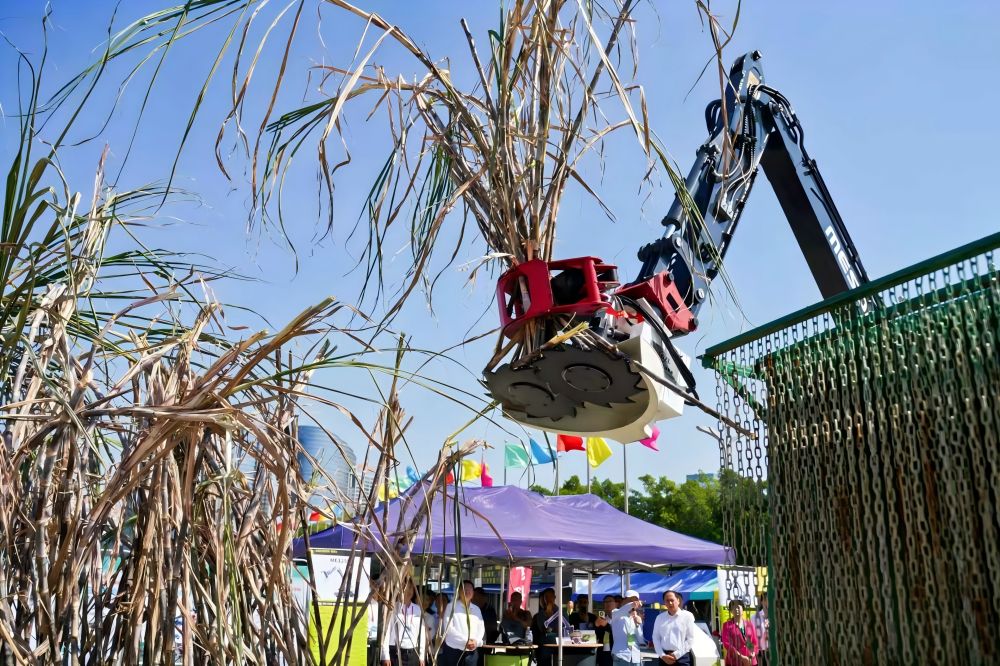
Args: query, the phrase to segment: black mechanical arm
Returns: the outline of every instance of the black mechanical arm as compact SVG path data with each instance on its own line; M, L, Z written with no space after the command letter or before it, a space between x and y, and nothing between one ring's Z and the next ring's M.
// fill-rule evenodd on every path
M711 136L700 148L685 185L691 200L687 207L678 196L663 221L666 230L662 238L640 249L639 257L643 264L636 283L643 283L664 271L671 278L686 307L695 315L706 298L710 283L718 274L760 167L770 182L824 299L869 281L855 246L815 163L804 147L804 131L786 97L764 84L759 51L740 56L731 69L725 102L717 99L706 108L706 120ZM697 324L682 327L675 332L682 335ZM688 212L692 207L697 210L697 218Z
M636 281L620 286L616 268L593 256L556 261L531 260L513 267L499 279L497 293L503 332L516 343L527 321L535 321L550 342L530 355L484 370L484 383L509 418L531 427L570 434L606 436L626 443L649 436L652 422L680 414L685 403L699 404L686 357L673 345L673 339L693 331L713 279L718 275L759 169L768 177L823 297L829 297L869 281L857 252L815 163L804 149L804 132L787 98L765 84L759 51L740 56L731 69L725 96L705 109L710 139L699 148L695 163L663 222L664 236L640 248L641 269ZM562 332L587 321L586 334L567 337Z

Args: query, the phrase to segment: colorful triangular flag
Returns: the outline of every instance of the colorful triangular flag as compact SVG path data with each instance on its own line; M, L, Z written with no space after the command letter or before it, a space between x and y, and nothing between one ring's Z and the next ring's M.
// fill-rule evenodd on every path
M455 478L453 472L449 471L447 475L446 476L445 483L446 485L450 485L454 484L455 480Z
M493 487L493 479L489 472L488 464L484 462L481 465L481 472L480 479L482 487L487 488Z
M479 480L482 473L482 467L479 462L468 460L461 460L461 478L462 482Z
M584 451L585 447L582 437L559 434L557 437L557 451L562 452L577 450Z
M420 482L421 478L417 471L412 467L408 466L406 469L406 476L411 485L414 485Z
M532 462L529 454L522 444L505 444L505 466L509 468L522 468L526 467Z
M399 489L395 481L389 481L388 484L382 483L384 484L379 484L378 491L378 501L383 501L394 499L399 496ZM388 486L388 493L386 488L387 484Z
M608 444L603 438L595 437L589 437L586 442L588 462L591 468L595 468L599 466L611 456L612 452Z
M654 423L651 428L651 435L646 438L640 439L639 443L654 451L659 451L657 444L657 442L660 432L658 426Z
M535 464L545 464L552 463L554 460L552 453L538 444L535 440L531 439L529 441L532 454Z

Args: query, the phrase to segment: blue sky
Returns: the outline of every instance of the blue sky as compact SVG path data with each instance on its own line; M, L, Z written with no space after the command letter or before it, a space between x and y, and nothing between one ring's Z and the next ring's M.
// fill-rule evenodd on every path
M872 278L996 231L994 176L981 164L1000 152L1000 135L991 119L1000 97L994 82L995 63L1000 61L1000 4L992 2L806 2L751 0L744 5L728 60L751 48L763 51L767 81L790 98L805 128L808 149L819 165ZM225 59L178 167L176 185L199 193L201 205L171 207L142 234L150 245L202 253L259 280L216 285L221 301L251 307L275 326L328 294L350 299L358 290L357 239L348 240L369 184L388 151L377 119L366 124L367 105L349 110L344 130L355 162L339 174L333 235L317 243L315 173L305 166L287 191L286 223L296 254L271 229L247 229L244 161L232 158L233 182L219 175L212 148L220 120L226 115L230 58ZM681 344L689 354L818 300L819 295L766 180L759 179L726 262L748 322L724 302L701 312L702 329ZM639 14L640 82L645 88L653 125L684 173L706 135L702 111L715 92L711 77L696 81L712 50L691 1L645 3ZM619 265L622 276L631 279L639 268L634 251L660 234L659 221L673 197L665 183L639 187L646 163L625 134L611 143L598 189L618 220L609 223L581 191L569 191L562 206L556 256L594 254ZM221 28L179 45L165 63L119 185L132 186L165 177L195 95L212 65ZM441 349L494 326L491 277L483 275L473 287L464 283L468 273L447 268L432 314L417 296L396 323L418 348ZM468 60L459 18L465 16L480 42L500 16L497 2L382 2L366 3L402 27L436 58L450 57L457 77ZM90 60L105 35L113 2L55 0L47 82L51 90ZM659 454L633 445L629 450L629 477L649 473L677 478L719 466L714 442L694 428L710 421L693 413L664 424ZM289 85L277 108L292 108L302 97L310 64L348 64L363 24L327 8L320 24L309 14L289 63ZM137 80L126 90L100 140L66 152L63 165L78 189L88 189L103 143L111 145L111 173L117 172L138 113L143 85ZM403 392L404 407L415 418L408 438L419 466L434 459L443 439L470 417L458 407L415 386ZM43 2L0 1L0 30L18 46L37 55ZM491 341L451 352L454 361L434 363L426 371L473 392ZM496 479L501 477L502 442L511 437L484 421L463 434L483 437L498 447L485 455ZM1 60L0 99L7 115L15 106L13 53L8 49ZM330 373L316 379L335 387L369 393L369 380L361 373ZM391 72L418 73L415 63L389 47L373 59ZM108 88L80 129L99 130L116 94ZM118 25L155 9L159 3L136 0L120 5ZM281 51L273 47L264 53L257 77L273 76ZM585 457L571 453L562 462L562 475L585 473ZM6 160L14 147L16 122L5 117L2 150ZM595 472L600 477L622 478L620 454ZM355 440L342 417L324 411L322 417L349 440ZM259 85L247 100L247 107L264 108L270 90ZM477 258L485 248L477 241L466 247L457 264ZM714 379L699 372L702 393L712 402ZM261 321L231 309L231 321L261 325ZM732 12L735 2L716 5L720 13ZM547 483L551 472L542 469L537 478Z

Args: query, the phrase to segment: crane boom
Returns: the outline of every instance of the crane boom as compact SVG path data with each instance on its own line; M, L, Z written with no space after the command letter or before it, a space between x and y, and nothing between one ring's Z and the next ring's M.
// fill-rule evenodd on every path
M517 340L530 320L548 342L525 356L483 371L486 385L510 419L542 430L587 436L602 435L624 442L647 438L655 421L681 414L685 402L698 404L687 357L674 346L673 340L697 329L697 316L722 265L759 170L768 178L823 297L829 297L869 281L856 248L815 163L804 148L804 132L787 98L765 84L760 52L742 55L732 66L724 97L709 104L705 114L710 137L698 150L694 166L664 219L664 235L638 250L641 267L636 280L621 286L616 267L591 256L550 262L537 259L514 266L499 279L497 293L504 335ZM578 334L560 337L571 328Z

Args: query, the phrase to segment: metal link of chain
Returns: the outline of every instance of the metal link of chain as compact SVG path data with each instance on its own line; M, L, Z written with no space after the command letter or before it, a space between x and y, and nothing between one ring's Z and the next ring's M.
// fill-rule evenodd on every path
M717 410L757 438L718 423L723 480L724 536L734 550L732 564L743 566L727 578L728 595L752 599L766 582L774 599L770 637L782 664L908 664L952 661L993 665L1000 660L1000 634L994 630L1000 611L1000 437L1000 287L994 246L887 286L864 297L881 305L865 309L852 302L800 319L711 358L719 379L716 389ZM769 566L767 577L754 588L751 567Z

